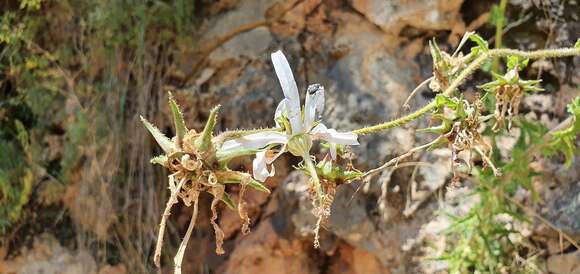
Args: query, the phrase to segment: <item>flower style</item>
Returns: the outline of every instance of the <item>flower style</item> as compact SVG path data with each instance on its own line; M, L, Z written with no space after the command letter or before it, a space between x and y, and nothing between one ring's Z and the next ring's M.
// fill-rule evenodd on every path
M264 181L268 177L274 175L274 169L268 172L267 165L272 163L278 156L287 151L304 159L307 167L313 166L310 157L310 151L313 140L322 140L329 143L331 156L336 159L336 145L358 145L357 135L349 132L341 133L320 123L315 117L323 111L324 103L324 87L319 84L310 85L307 89L304 108L301 110L298 88L287 60L281 51L275 51L271 56L275 71L283 91L285 98L279 103L275 112L276 129L255 133L224 142L221 148L222 152L240 149L249 149L253 150L264 149L256 153L256 157L253 163L253 173L255 178L260 181ZM283 146L277 154L269 157L268 148L279 145Z

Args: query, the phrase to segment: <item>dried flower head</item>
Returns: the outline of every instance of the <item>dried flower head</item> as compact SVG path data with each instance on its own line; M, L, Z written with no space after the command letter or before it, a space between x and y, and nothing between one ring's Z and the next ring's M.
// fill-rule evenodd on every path
M506 74L502 75L494 74L496 80L480 86L480 88L493 94L495 97L496 102L495 109L496 122L493 128L494 131L498 131L505 127L505 120L508 121L507 126L508 130L511 129L513 119L519 112L519 105L526 92L536 92L544 90L538 86L541 82L541 80L524 80L519 77L519 71L527 65L528 61L527 60L520 60L516 57L512 57L508 59L508 70Z
M480 132L479 133L481 123L490 118L488 117L481 117L481 111L482 107L480 99L476 100L473 104L465 100L452 98L439 94L436 98L436 102L438 106L433 117L442 121L441 125L422 130L440 134L439 141L433 144L438 146L442 143L447 143L452 153L452 163L453 181L457 182L459 179L458 167L465 166L470 170L473 165L472 151L475 150L481 157L485 166L489 166L493 171L496 176L501 176L500 172L495 166L491 160L491 156L492 150L490 145L485 142ZM460 157L460 153L465 151L469 154L467 160Z
M225 185L231 183L239 183L242 187L237 210L244 221L242 231L247 234L250 220L243 206L243 195L247 185L264 192L270 191L257 181L253 180L250 174L236 171L232 171L227 168L227 163L234 155L216 153L216 146L223 142L221 138L213 136L219 105L211 110L208 120L202 132L198 132L185 126L182 113L175 101L170 95L169 104L173 117L176 132L176 136L170 139L145 119L141 117L143 123L166 154L152 158L151 163L163 165L169 172L169 187L171 194L162 217L154 259L155 264L159 267L160 263L160 257L166 221L171 213L171 207L181 199L186 206L194 205L194 212L186 234L174 259L176 267L175 272L179 274L184 250L195 223L199 194L204 191L212 194L214 198L211 204L212 216L210 220L215 232L216 242L216 253L221 254L225 253L222 247L224 233L216 222L217 216L217 206L220 200L234 210L236 207L225 190Z

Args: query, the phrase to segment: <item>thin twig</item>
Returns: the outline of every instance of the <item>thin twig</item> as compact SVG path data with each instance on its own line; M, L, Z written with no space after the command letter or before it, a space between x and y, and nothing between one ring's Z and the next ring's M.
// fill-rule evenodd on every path
M186 178L181 179L177 186L174 185L174 176L178 174L173 174L169 176L169 188L171 193L166 205L160 224L160 227L156 244L154 256L154 262L157 267L160 267L160 263L161 251L163 243L163 238L165 230L167 220L171 214L171 210L172 206L178 202L177 198L180 190L186 181Z
M471 62L452 82L449 86L442 94L449 96L454 93L457 88L472 74L478 69L490 58L496 57L517 56L531 59L552 58L556 58L580 55L580 48L561 48L557 49L548 49L533 51L524 51L512 49L492 49L486 52L482 52L481 55ZM419 118L431 110L436 107L434 100L428 104L412 113L397 119L379 124L351 131L359 135L363 135L382 131L388 129L397 127L415 120Z
M368 171L361 176L361 179L379 172L389 167L394 165L397 166L399 161L400 161L411 156L416 152L427 148L439 142L440 142L443 137L439 137L434 140L426 144L424 144L420 146L415 147L411 149L405 153L388 161L388 162L374 169Z
M174 258L175 269L174 273L177 274L181 274L181 267L184 254L187 244L192 232L195 225L198 213L198 200L196 197L194 200L193 206L193 211L189 226L183 239L179 246L178 251L175 257Z
M403 104L403 107L407 110L411 109L410 108L409 102L415 95L418 91L419 91L433 79L433 76L431 76L419 84L411 93L407 98Z

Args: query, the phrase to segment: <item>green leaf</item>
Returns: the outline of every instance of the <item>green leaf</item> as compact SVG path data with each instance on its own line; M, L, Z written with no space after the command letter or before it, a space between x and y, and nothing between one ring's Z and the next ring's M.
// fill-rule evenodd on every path
M489 22L494 25L499 24L497 23L503 20L504 15L503 14L501 11L501 10L497 4L494 4L491 9L490 13Z
M167 137L156 127L149 122L144 117L140 116L142 122L146 128L152 135L156 141L160 146L164 152L168 154L173 152L177 150L174 143Z
M580 49L580 39L579 37L574 46L574 47Z
M181 146L182 141L184 136L188 130L185 124L183 115L181 111L172 94L170 92L169 95L169 104L172 114L176 131L176 136L178 145Z
M435 39L429 41L429 46L430 50L433 60L434 65L435 65L441 60L442 60L441 52L435 40Z
M218 150L216 153L216 157L219 163L226 163L228 162L232 159L238 157L255 155L259 150L254 149L250 149L240 148L241 149L231 150Z
M211 141L213 136L213 131L215 127L217 120L218 110L222 106L218 105L213 108L210 112L208 119L204 128L201 134L195 141L194 145L200 152L204 152L208 150L212 145Z
M16 119L14 122L17 133L17 138L25 153L29 153L29 145L30 147L29 135L26 129L20 120Z
M484 40L481 36L475 33L468 37L479 46L477 47L479 48L485 52L488 52L489 50L488 42Z
M457 110L458 106L459 106L459 102L448 96L441 94L437 94L435 98L436 109L437 108L439 109L445 106L449 107L450 109Z
M512 55L507 57L507 64L508 70L512 70L517 67L518 70L520 71L527 66L529 62L529 58L524 58L517 56Z
M265 186L261 183L253 179L251 179L250 183L248 185L256 190L267 193L271 193L271 191Z
M227 207L233 210L237 209L234 203L231 199L230 195L226 192L224 192L222 196L221 201L225 203Z
M549 144L544 150L544 154L548 155L552 155L558 153L564 154L566 159L565 166L569 167L574 161L574 156L580 152L576 144L576 140L578 135L580 135L580 97L576 97L567 107L568 112L572 115L573 122L570 126L566 128L552 133L552 139Z
M256 190L267 193L271 192L266 186L250 177L247 173L246 176L248 176L250 181L249 181L248 185ZM247 179L241 177L242 175L238 176L234 176L227 178L222 181L223 184L240 184L242 180L243 179Z

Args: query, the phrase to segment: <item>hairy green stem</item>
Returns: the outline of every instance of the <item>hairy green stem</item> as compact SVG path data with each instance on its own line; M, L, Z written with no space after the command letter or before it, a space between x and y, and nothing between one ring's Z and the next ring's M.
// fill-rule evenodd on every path
M317 174L315 166L310 157L311 156L307 154L302 157L304 161L306 167L314 184L317 197L319 201L319 206L321 206L324 204L325 198L323 193L321 184Z
M505 13L507 5L508 0L500 0L499 7L498 5L500 16L497 22L496 21L495 43L495 48L498 49L502 47L502 41L503 31L506 19L505 17ZM493 61L492 67L492 71L498 73L499 67L499 57L495 57Z
M280 128L261 128L259 129L240 130L236 130L226 131L221 133L220 136L224 137L225 140L233 139L242 137L243 136L262 132L275 131L284 131Z
M489 58L510 56L512 55L530 59L553 58L558 58L572 56L580 56L580 48L561 48L559 49L549 49L533 51L524 51L512 49L494 49L484 52L470 63L452 82L443 92L443 94L449 96L472 74L484 64ZM419 118L423 115L431 110L436 106L434 102L431 102L423 107L407 115L397 119L383 123L355 130L351 131L356 134L363 135L379 132L388 129L395 128L410 122Z

